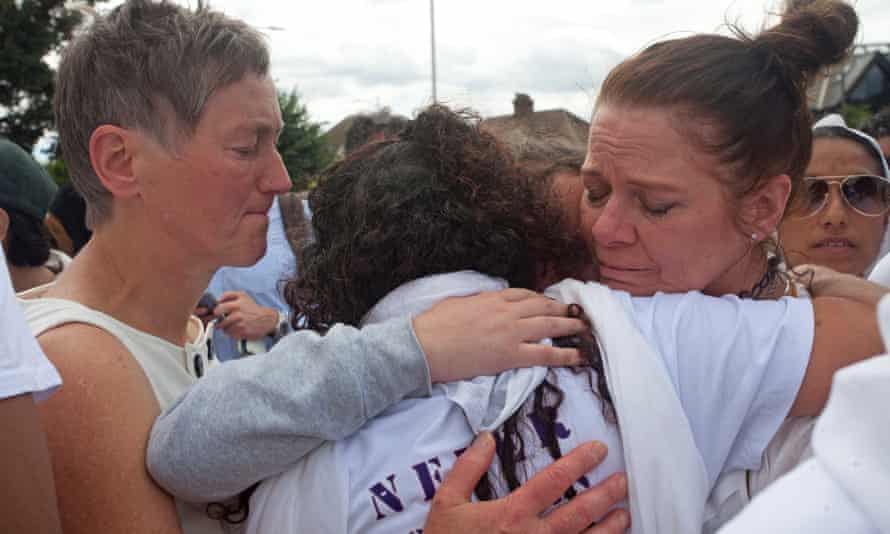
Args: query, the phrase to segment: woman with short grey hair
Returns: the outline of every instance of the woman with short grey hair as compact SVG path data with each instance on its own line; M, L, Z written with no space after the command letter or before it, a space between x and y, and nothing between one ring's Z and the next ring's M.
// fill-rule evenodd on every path
M431 382L544 362L560 365L577 361L577 351L540 347L525 341L580 331L582 323L565 317L567 308L529 292L502 292L441 306L427 314L366 329L337 328L325 337L302 334L289 335L270 356L217 368L207 346L208 332L191 314L214 272L223 265L249 266L264 255L268 210L275 195L289 190L291 183L275 145L283 124L264 38L246 24L201 6L195 12L165 1L129 0L95 21L67 47L59 65L55 109L61 144L75 186L85 199L92 238L57 281L22 295L29 327L64 379L65 387L42 407L65 532L220 532L220 525L206 516L204 507L176 502L150 479L145 467L146 441L155 419L203 375L209 388L238 381L255 391L256 403L217 406L232 416L237 437L213 443L228 450L226 474L241 481L276 473L335 433L347 433L405 395L428 393ZM191 448L179 466L186 473L205 451ZM255 452L251 440L272 436L273 446ZM486 347L476 347L476 338L494 336Z

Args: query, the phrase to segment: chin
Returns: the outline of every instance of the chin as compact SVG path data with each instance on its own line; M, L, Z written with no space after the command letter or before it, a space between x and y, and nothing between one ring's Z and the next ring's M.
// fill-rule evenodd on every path
M611 289L619 291L624 291L635 297L645 297L654 295L656 293L657 289L634 284L630 284L626 282L603 278L600 281L601 284L605 285Z
M238 250L234 250L223 259L223 266L240 267L250 267L256 264L264 257L266 251L265 240L260 247L255 247L244 246Z
M862 261L858 258L840 258L836 257L820 258L814 254L807 263L811 263L829 268L840 273L849 274L861 277L869 264Z

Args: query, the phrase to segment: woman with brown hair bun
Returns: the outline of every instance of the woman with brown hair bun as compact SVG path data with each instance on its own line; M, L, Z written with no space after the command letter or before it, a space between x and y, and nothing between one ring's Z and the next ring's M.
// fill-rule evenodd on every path
M812 135L805 91L807 80L821 68L844 57L857 31L858 19L852 7L836 0L815 1L786 14L781 23L755 37L699 35L657 43L617 66L604 81L593 115L587 160L582 171L587 192L581 203L583 232L601 264L603 283L639 296L664 291L699 290L711 295L740 294L761 298L776 298L789 289L767 256L790 193L800 185L811 153Z
M812 148L811 116L807 105L806 82L820 70L844 58L856 35L859 20L852 6L837 0L792 1L778 24L753 36L736 29L735 36L703 34L656 43L618 65L605 80L593 113L587 159L581 173L587 191L581 201L582 234L599 261L603 284L639 296L696 290L712 296L737 295L742 298L775 299L800 292L785 272L774 236L792 193L801 186ZM808 422L796 421L780 429L780 438L771 445L765 465L753 487L767 483L799 461L804 448L793 445L807 442ZM733 482L720 487L710 510L716 527L750 498L746 473L739 472ZM824 372L811 363L806 375Z

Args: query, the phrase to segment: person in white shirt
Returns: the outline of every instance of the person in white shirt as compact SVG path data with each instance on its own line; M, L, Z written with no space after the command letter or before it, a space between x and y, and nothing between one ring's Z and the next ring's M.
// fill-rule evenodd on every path
M761 493L733 520L720 530L720 534L764 533L787 534L825 534L842 532L846 534L884 534L890 531L890 513L886 505L890 479L890 456L886 453L890 440L890 413L886 408L890 402L890 355L885 355L840 370L835 376L828 404L817 422L813 437L814 456ZM878 307L884 342L890 341L890 298L884 297Z
M731 297L717 299L694 293L638 299L597 284L568 280L547 291L562 301L578 303L592 322L593 337L555 341L578 344L589 361L576 370L536 368L436 386L432 398L401 401L350 437L325 444L287 472L262 483L250 501L247 532L415 532L423 528L428 507L440 482L477 433L493 429L499 441L499 460L475 491L482 500L505 495L573 447L596 438L613 451L602 465L583 476L564 496L569 499L627 467L634 532L690 532L701 527L706 497L722 471L756 467L769 440L788 414L811 415L821 409L827 386L825 370L872 355L881 347L875 323L867 320L874 297L842 302L789 299L762 303ZM317 241L304 249L302 275L287 286L285 295L311 328L322 331L335 322L367 325L420 312L442 299L512 286L537 288L544 273L564 274L583 265L582 246L562 229L558 212L541 182L522 175L492 137L443 107L435 106L422 112L399 138L361 149L333 169L310 198ZM813 322L844 310L847 316L816 336ZM844 359L828 358L844 346Z
M36 534L58 534L62 532L58 514L55 488L48 449L36 405L54 392L61 385L61 379L53 365L46 358L27 326L14 294L7 269L5 255L0 248L0 425L3 429L3 438L0 442L0 469L4 474L0 492L7 512L4 516L4 529L10 532L26 532Z

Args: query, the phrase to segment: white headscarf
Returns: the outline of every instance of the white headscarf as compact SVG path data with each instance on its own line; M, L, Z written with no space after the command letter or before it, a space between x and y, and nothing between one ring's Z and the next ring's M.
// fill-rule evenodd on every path
M876 140L867 134L859 130L851 128L847 126L843 117L838 114L829 114L824 117L815 123L813 129L814 133L821 129L834 128L838 128L843 130L860 140L864 144L872 148L873 155L878 158L880 163L882 176L890 180L890 169L879 145ZM890 225L885 225L885 230L878 254L874 261L866 270L864 274L867 278L875 266L890 250Z

